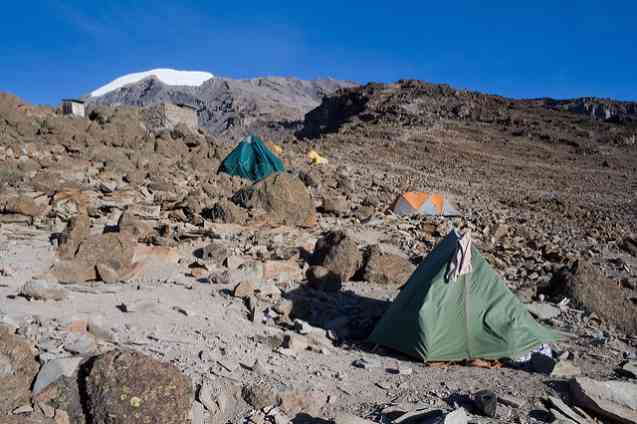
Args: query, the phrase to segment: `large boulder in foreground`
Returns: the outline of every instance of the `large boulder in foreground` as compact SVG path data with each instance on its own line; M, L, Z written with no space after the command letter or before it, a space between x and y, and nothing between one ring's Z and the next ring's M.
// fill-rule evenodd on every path
M240 191L234 196L234 201L248 208L261 208L267 213L269 222L273 224L308 227L316 225L316 213L311 196L302 180L298 177L287 173L276 173L256 183L250 187Z
M396 254L384 251L378 244L370 247L367 253L367 260L363 272L362 278L370 283L382 285L391 285L395 286L405 284L416 268L406 257Z
M614 325L619 329L628 334L637 334L637 305L633 304L626 296L623 288L603 275L593 264L587 261L579 261L569 268L563 268L555 274L547 286L539 289L538 293L545 294L559 301L563 297L569 297L574 301L575 305L589 312L593 312L606 321Z
M316 242L313 261L337 276L343 281L348 281L355 275L362 266L363 258L356 241L344 231L331 231L326 234Z
M187 422L193 399L191 381L172 365L160 362L138 352L112 351L96 358L90 370L86 384L88 413L90 417L90 422L98 424L140 423L177 424Z
M584 377L578 377L570 381L570 391L573 402L582 408L618 423L633 424L637 424L637 385L631 383L616 381L608 381L600 382Z
M20 337L16 336L12 330L4 326L0 326L0 416L9 414L12 410L30 403L32 383L39 370L39 365L35 358L31 344L26 340Z

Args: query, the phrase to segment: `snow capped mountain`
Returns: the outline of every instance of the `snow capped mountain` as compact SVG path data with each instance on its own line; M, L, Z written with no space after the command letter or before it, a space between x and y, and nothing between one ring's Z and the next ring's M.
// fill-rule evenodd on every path
M234 79L214 76L206 72L195 72L166 69L157 69L148 71L130 74L118 78L106 85L95 90L88 96L84 98L90 105L124 105L143 107L164 102L176 104L186 104L197 108L200 126L208 130L209 134L221 134L230 130L239 132L262 127L274 123L280 123L289 127L289 123L302 121L306 113L318 106L324 96L341 88L354 86L352 82L329 79L305 80L289 77L261 77L250 79Z
M117 90L127 85L136 83L146 78L153 76L165 84L172 86L199 86L208 80L214 78L213 74L207 72L193 71L183 71L171 69L155 69L147 71L128 74L120 77L90 93L90 97L98 97L110 92Z

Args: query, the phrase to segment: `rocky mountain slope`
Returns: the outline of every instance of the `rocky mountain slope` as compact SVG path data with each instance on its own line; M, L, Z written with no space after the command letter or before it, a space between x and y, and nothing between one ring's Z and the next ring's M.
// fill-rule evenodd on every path
M535 139L557 143L576 145L590 141L594 144L620 144L632 141L631 137L637 127L637 103L623 102L590 98L566 100L541 99L535 100L519 100L464 90L459 90L444 84L432 84L406 79L395 84L369 84L340 90L326 97L320 106L307 114L302 135L314 137L322 133L338 131L341 127L350 127L360 123L373 125L390 124L431 126L445 120L470 123L483 127L489 126L502 132L503 136L521 137L528 136ZM591 119L585 119L577 115L586 115Z
M98 89L84 99L91 105L111 105L146 106L161 102L182 103L197 107L201 126L214 135L234 130L249 131L270 124L285 124L302 120L306 112L318 106L323 96L331 93L341 88L354 86L352 82L324 79L307 81L294 78L270 77L240 80L212 76L204 81L184 77L183 81L194 82L187 85L176 85L180 80L175 77L171 79L155 75L151 72L140 74L141 79L133 78L126 79L134 82L126 84L108 84L106 90Z
M179 125L171 130L147 131L137 106L96 107L88 118L64 117L55 109L33 106L10 94L0 94L0 377L0 422L85 423L136 419L163 423L395 423L428 420L465 423L548 423L567 415L580 424L595 422L585 415L634 417L637 406L621 404L621 393L637 392L637 222L637 153L633 123L593 120L581 114L415 81L394 84L374 84L337 91L305 117L304 138L277 139L287 171L255 184L216 171L235 141L227 130L214 137ZM422 364L387 348L370 346L365 339L409 275L451 228L472 232L474 243L504 282L542 324L570 336L523 362L478 363ZM397 195L408 190L449 192L463 216L452 218L395 215L389 210ZM475 397L486 388L497 394L495 417L486 417ZM306 157L313 148L330 162L312 166ZM137 83L154 87L158 81L144 80Z

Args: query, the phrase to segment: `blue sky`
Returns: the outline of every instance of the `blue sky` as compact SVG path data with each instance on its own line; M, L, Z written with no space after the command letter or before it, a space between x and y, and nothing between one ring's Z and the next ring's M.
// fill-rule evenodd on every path
M61 97L80 96L124 74L161 67L208 71L216 75L240 78L269 75L283 75L303 78L330 77L364 82L373 81L389 82L404 78L414 78L514 97L571 97L588 95L637 100L637 2L633 0L599 1L426 1L324 0L320 2L288 1L235 1L193 0L175 1L119 0L97 1L73 0L4 1L0 22L0 91L9 91L35 103L56 104Z

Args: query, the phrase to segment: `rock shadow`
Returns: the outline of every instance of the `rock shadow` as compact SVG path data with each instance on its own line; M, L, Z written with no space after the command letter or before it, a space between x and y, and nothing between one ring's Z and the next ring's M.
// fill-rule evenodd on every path
M339 342L350 342L363 343L371 333L375 325L388 308L391 302L362 296L348 290L344 291L330 292L320 291L304 285L284 294L286 298L292 302L291 318L305 321L311 325L330 331L331 335Z
M310 416L310 415L303 413L301 413L297 415L290 421L294 424L332 424L332 421Z

